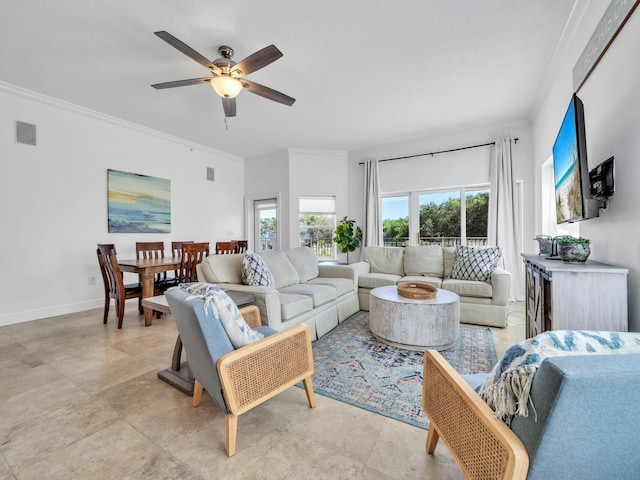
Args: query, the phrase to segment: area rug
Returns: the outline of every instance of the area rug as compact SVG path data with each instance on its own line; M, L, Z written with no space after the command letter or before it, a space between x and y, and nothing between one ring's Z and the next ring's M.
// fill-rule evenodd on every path
M313 344L315 373L312 378L314 392L421 428L428 429L428 420L421 408L423 364L424 353L392 347L375 339L369 329L368 312L358 312ZM439 353L461 374L489 372L497 361L493 337L489 328L461 325L460 336L455 346Z

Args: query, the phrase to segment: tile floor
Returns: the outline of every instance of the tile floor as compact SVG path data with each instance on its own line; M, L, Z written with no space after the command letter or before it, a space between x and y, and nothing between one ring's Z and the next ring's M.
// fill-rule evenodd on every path
M293 388L239 417L237 454L229 459L224 454L224 415L208 396L204 396L199 408L191 408L191 398L156 378L157 371L169 366L177 331L170 316L155 320L152 327L146 328L133 303L127 306L123 330L117 330L113 311L107 325L102 325L102 309L0 327L0 479L283 479L456 479L464 477L444 446L439 446L433 456L425 453L426 431L316 394L316 409L309 409L303 389ZM498 356L512 343L524 338L523 303L510 305L509 326L505 329L492 329Z

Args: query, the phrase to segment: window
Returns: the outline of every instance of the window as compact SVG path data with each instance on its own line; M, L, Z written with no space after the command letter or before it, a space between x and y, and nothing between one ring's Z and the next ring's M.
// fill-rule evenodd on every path
M310 247L318 258L323 259L336 259L335 246L333 242L333 236L335 229L335 197L301 197L299 200L299 221L300 245Z
M444 246L467 245L473 246L486 244L487 238L489 188L473 186L443 191L425 191L399 195L387 195L382 198L383 236L385 245L403 246L408 244L417 245L440 245Z
M408 244L409 240L409 195L398 195L394 196L383 197L381 203L381 210L383 221L382 230L383 228L383 240L385 246L404 246Z
M256 200L254 203L255 231L257 235L256 242L258 252L271 251L278 249L277 233L278 229L277 220L277 199L272 199Z
M449 191L445 192L422 193L418 195L419 201L419 226L420 230L419 241L420 244L436 244L446 246L452 246L458 244L462 236L461 221L462 216L461 203L461 191Z

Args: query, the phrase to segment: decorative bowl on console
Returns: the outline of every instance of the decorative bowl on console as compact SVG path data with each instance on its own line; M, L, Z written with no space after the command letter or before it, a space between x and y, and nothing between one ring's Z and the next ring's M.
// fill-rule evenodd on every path
M591 253L590 248L590 240L580 237L563 236L554 238L557 244L557 253L564 263L585 263Z

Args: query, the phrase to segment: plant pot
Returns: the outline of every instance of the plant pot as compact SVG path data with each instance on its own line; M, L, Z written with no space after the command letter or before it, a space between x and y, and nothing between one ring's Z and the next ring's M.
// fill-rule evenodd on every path
M566 263L584 263L588 258L590 254L590 248L589 244L585 243L578 243L574 244L557 244L557 252L562 261Z

